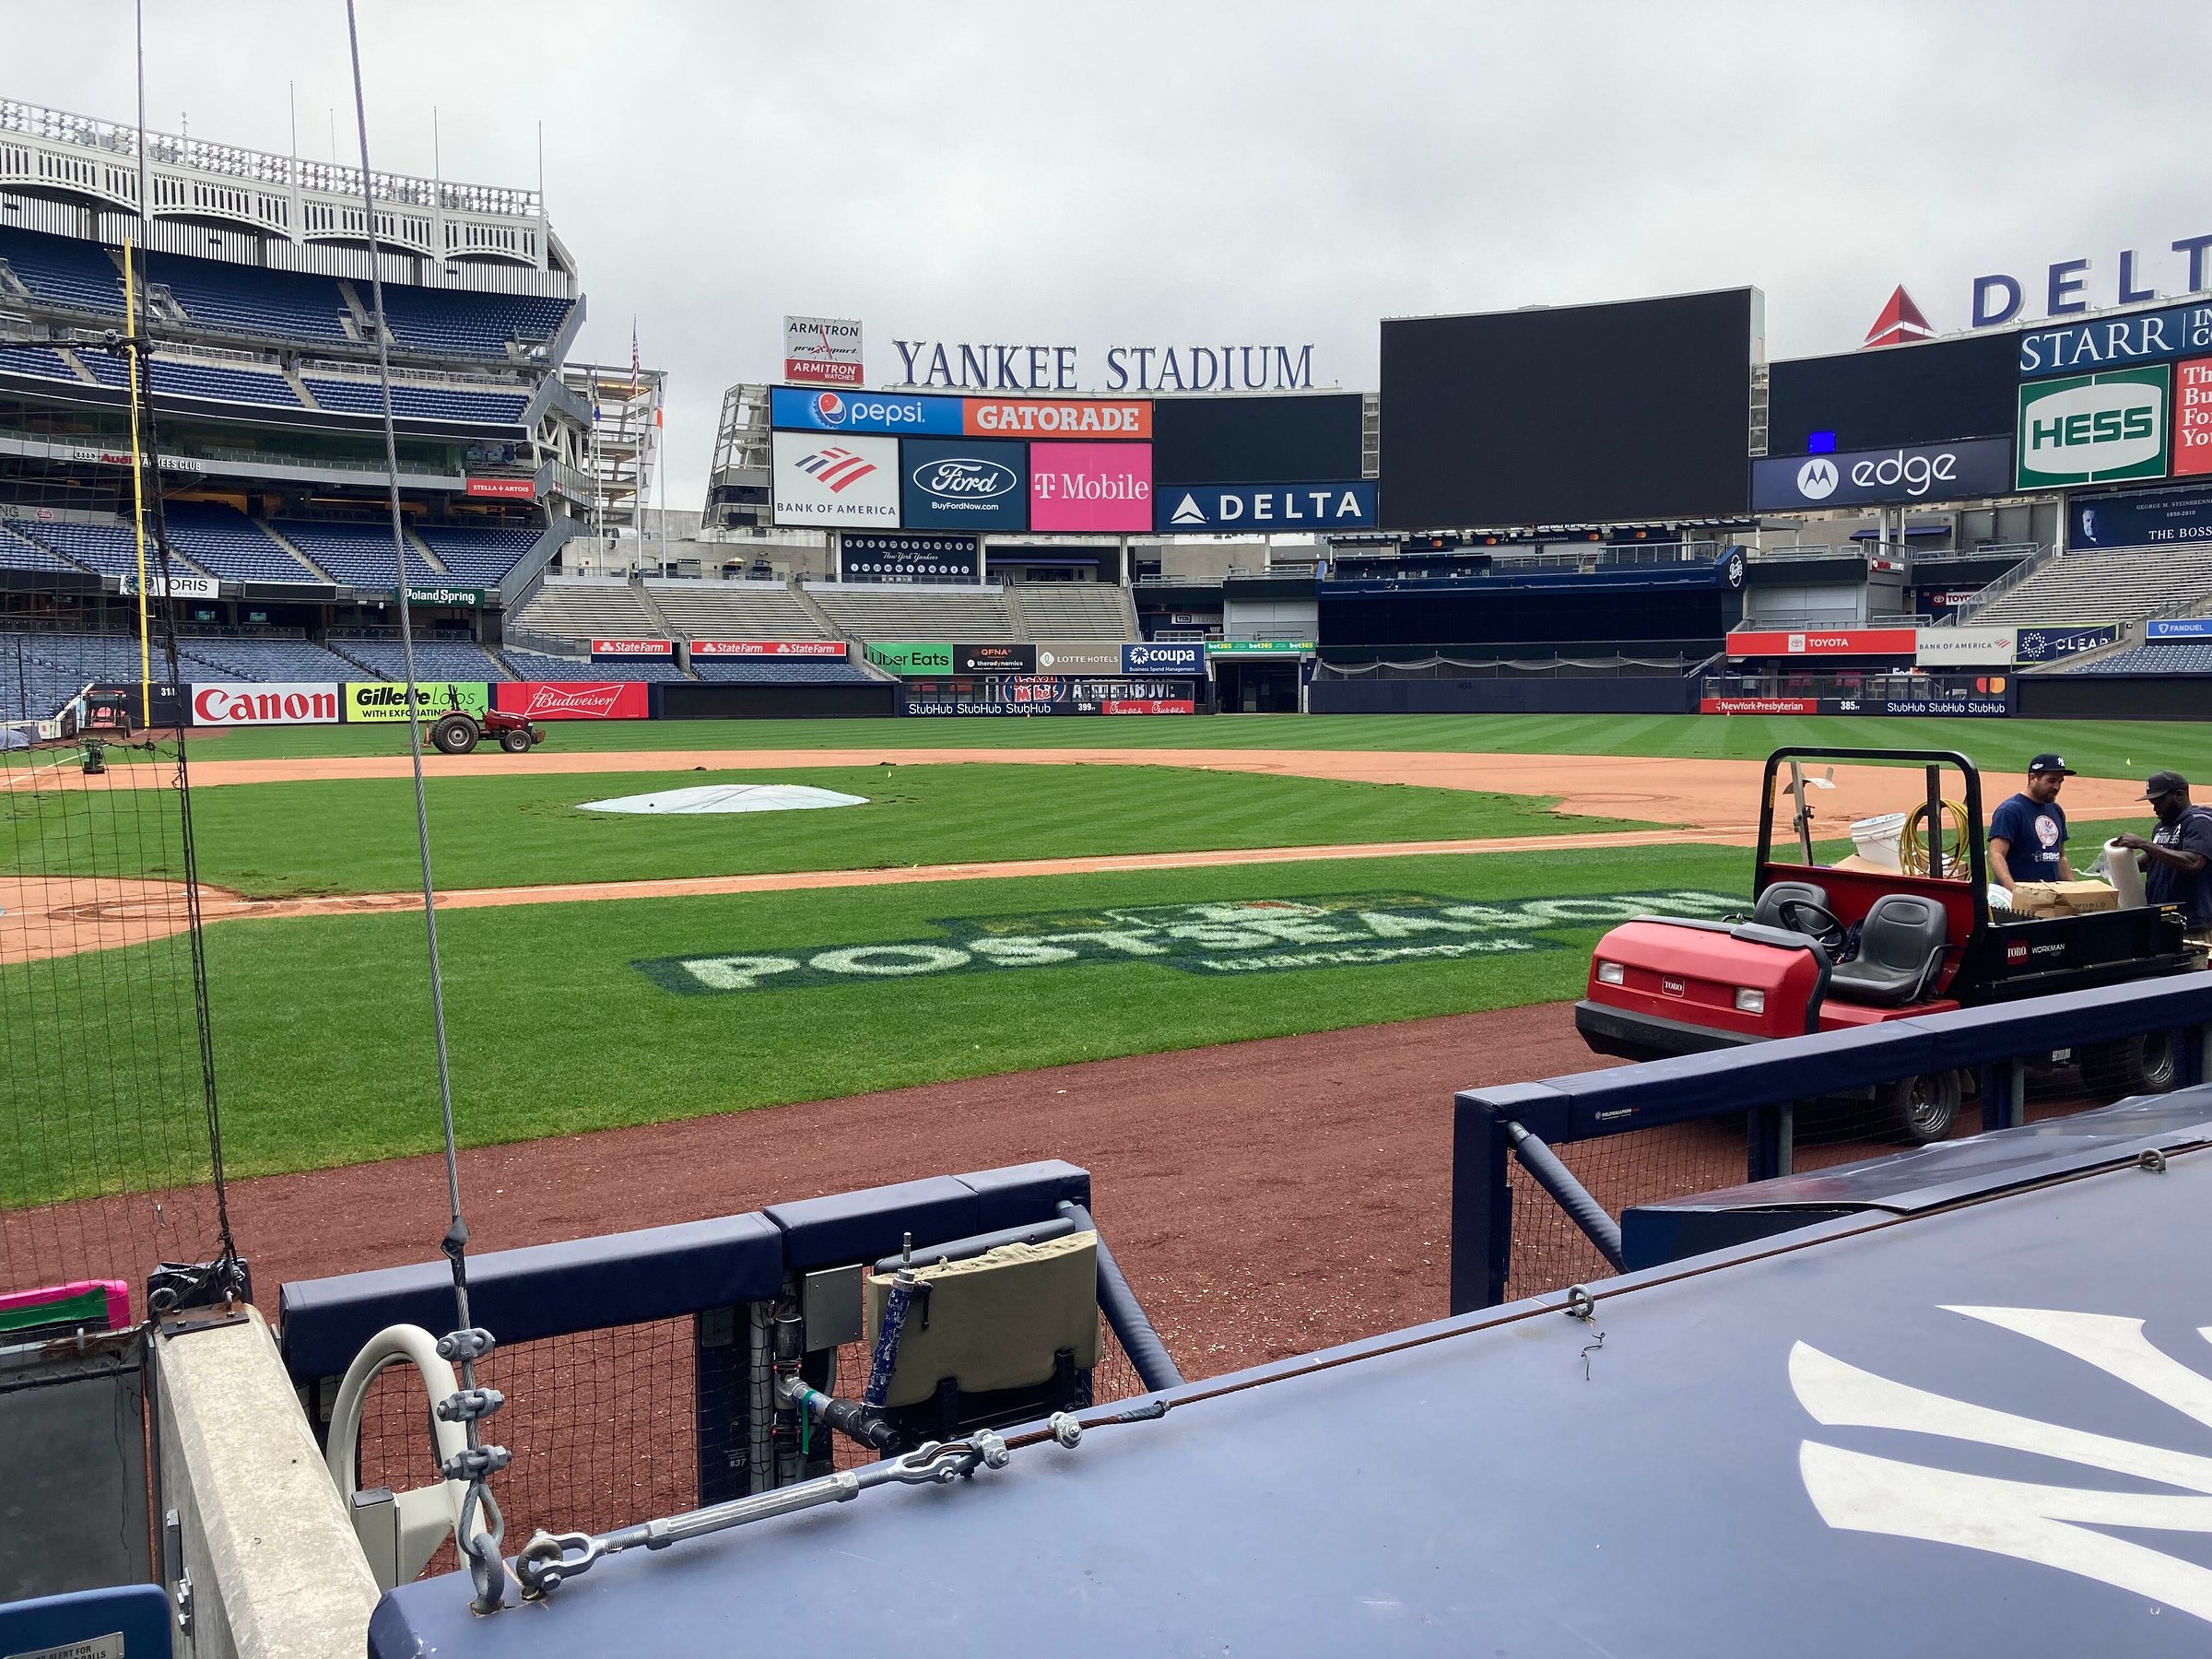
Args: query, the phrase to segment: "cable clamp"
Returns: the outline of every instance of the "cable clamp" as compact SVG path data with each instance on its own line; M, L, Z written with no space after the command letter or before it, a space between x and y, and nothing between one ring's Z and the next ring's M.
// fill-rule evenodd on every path
M479 1327L473 1327L451 1333L438 1339L436 1348L438 1355L448 1361L472 1361L481 1358L496 1347L496 1339L489 1331Z
M507 1449L493 1444L462 1449L440 1464L441 1474L448 1480L477 1482L508 1467L512 1457Z
M497 1389L477 1387L462 1389L437 1404L434 1408L438 1420L448 1422L470 1422L488 1418L499 1411L505 1403L504 1394Z

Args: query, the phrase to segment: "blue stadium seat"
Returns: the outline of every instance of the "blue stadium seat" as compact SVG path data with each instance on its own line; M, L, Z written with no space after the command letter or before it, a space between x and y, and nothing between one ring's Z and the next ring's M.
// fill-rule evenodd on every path
M543 533L535 527L507 528L458 527L423 524L417 528L417 535L429 546L456 580L472 586L492 587L503 580L510 570L535 546Z
M0 525L0 568L34 571L82 573L83 567L77 566L24 537L14 533L5 525Z
M135 534L130 526L115 519L87 523L39 520L15 520L9 527L51 551L102 574L119 576L136 574L139 552ZM198 575L206 573L187 565L179 574ZM182 551L172 537L172 550Z
M186 680L220 679L256 682L341 682L360 677L359 670L320 645L304 640L191 636L179 640L179 654Z
M513 677L488 650L475 642L418 639L414 642L417 677L428 681L504 681ZM397 639L343 638L333 641L333 648L376 677L390 681L405 678L405 654Z
M519 677L535 680L559 681L623 681L647 683L681 682L688 677L671 662L646 659L600 662L558 657L506 646L501 653Z
M387 525L315 521L276 520L270 527L339 582L356 587L394 589L394 555L391 531ZM437 575L412 547L406 549L408 575L436 581Z
M150 363L149 377L155 397L181 397L300 407L300 399L281 375L165 359L156 355Z
M43 347L0 347L0 373L21 375L81 382L58 352Z
M2161 641L2141 645L2067 671L2084 675L2114 674L2166 674L2193 675L2212 674L2212 641Z
M827 659L788 658L693 658L692 668L697 677L704 682L777 684L807 683L868 683L872 677L848 662Z
M211 575L226 580L315 584L324 580L300 563L238 510L221 502L172 501L166 505L164 515L171 547L180 550Z
M529 399L524 395L396 385L392 389L394 418L454 420L473 423L513 425L519 422ZM309 377L304 382L316 402L327 411L382 416L383 406L381 387L376 382Z
M120 316L124 307L120 267L108 251L96 242L12 229L0 229L0 257L35 299L60 309Z
M155 253L147 258L149 280L164 285L195 324L211 331L351 344L356 342L339 320L347 308L336 280L327 276L264 269L241 265Z
M505 359L510 340L542 341L558 334L572 302L563 299L397 286L384 288L385 321L394 345L405 351Z

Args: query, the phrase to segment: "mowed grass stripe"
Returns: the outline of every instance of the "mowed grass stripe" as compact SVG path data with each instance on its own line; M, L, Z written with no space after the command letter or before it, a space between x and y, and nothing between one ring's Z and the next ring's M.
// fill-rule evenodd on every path
M2212 781L2212 723L1762 716L1635 715L1398 715L1358 716L1232 715L1216 717L699 721L556 724L547 745L571 752L686 749L1194 747L1621 755L1755 760L1785 745L1959 749L1992 773L2017 774L2035 753L2056 748L2079 771L2102 777L2136 777L2162 768ZM406 753L406 731L389 725L238 730L208 735L196 752L209 759Z
M1742 851L1684 845L1591 855L1559 853L1359 861L447 912L440 921L459 1132L466 1145L507 1142L1128 1054L1558 1000L1578 994L1600 925L1560 925L1541 935L1555 947L1506 956L1206 977L1137 959L715 995L671 994L631 965L637 960L929 939L942 919L1226 900L1418 891L1473 901L1689 889L1747 892L1748 857ZM228 1169L240 1175L324 1167L434 1149L439 1126L418 915L221 924L206 932ZM10 1035L50 1053L84 1041L84 1010L74 1000L79 958L0 969L0 1006L25 1010L42 1029ZM16 1149L0 1146L0 1194L16 1205L75 1195L50 1171L10 1165ZM103 1055L123 1095L159 1085L152 1054ZM3 1088L19 1122L38 1111L31 1079L12 1067ZM130 1147L111 1148L111 1178L129 1171ZM1406 1100L1406 1111L1441 1111L1441 1100Z
M1552 813L1546 799L1440 789L1152 767L927 765L758 771L434 777L428 787L438 882L445 889L1207 850L1574 833L1637 826ZM201 879L258 897L406 890L419 880L411 793L396 780L222 786L194 794ZM119 839L131 823L107 794L69 791L0 797L0 868L31 874L119 873L174 878L182 874ZM868 797L865 806L738 815L641 815L584 811L580 803L702 784L806 784Z

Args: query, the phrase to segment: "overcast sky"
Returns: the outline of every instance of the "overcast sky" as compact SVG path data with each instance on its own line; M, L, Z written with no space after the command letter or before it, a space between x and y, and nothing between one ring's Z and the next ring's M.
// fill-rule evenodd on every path
M1965 326L1971 278L1999 270L2021 277L2034 315L2051 262L2089 257L2088 300L2111 304L2120 249L2164 292L2185 286L2173 240L2212 231L2199 112L2212 10L2195 0L1643 3L1227 4L1206 0L964 4L361 0L372 160L379 168L429 173L435 108L448 179L533 184L541 121L549 214L578 262L591 306L579 356L626 363L634 314L645 360L671 371L669 506L700 506L723 388L777 374L785 312L863 319L871 384L896 378L895 337L1077 346L1093 384L1108 345L1313 344L1316 383L1373 388L1379 316L1512 308L1750 284L1764 290L1770 357L1855 347L1895 283L1904 281L1939 330ZM300 153L320 158L356 159L341 0L147 0L148 124L281 152L291 145L287 83L295 84ZM128 122L135 104L128 0L0 0L0 95Z

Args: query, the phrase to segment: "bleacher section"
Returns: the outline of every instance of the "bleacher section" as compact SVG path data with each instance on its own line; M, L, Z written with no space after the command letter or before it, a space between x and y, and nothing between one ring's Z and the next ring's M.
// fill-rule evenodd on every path
M183 397L229 402L242 402L297 408L303 406L289 384L280 374L177 360L155 355L149 366L150 387L156 399ZM120 371L124 366L118 361L114 366Z
M2212 641L2168 641L2143 644L2065 668L2061 671L2078 675L2129 674L2212 675Z
M394 590L394 548L390 528L377 524L300 520L276 520L270 527L339 583L371 589ZM415 548L406 550L409 576L435 581L440 573L432 570Z
M658 638L663 633L634 590L621 582L577 582L547 581L513 618L514 627L559 639L587 641L593 638Z
M865 641L955 641L982 642L1017 639L1013 620L1003 594L963 590L914 587L818 586L809 583L806 591L843 634Z
M56 554L102 574L135 577L138 569L137 537L129 526L113 520L91 523L10 520L9 528ZM177 574L191 575L206 574L188 564Z
M354 340L340 320L347 308L336 280L327 276L272 270L155 253L147 259L147 278L165 287L196 326L210 331L351 344Z
M0 568L42 572L82 573L81 569L14 532L11 526L0 524Z
M429 681L503 681L512 677L504 665L491 653L475 642L417 639L413 644L418 679ZM405 653L397 639L341 638L331 641L331 648L376 677L389 681L405 678Z
M303 640L214 637L187 637L179 640L179 655L185 680L205 680L341 682L359 677L359 670L321 645Z
M480 424L517 424L529 402L525 395L395 384L392 390L394 418L452 420ZM382 415L382 394L379 383L372 380L339 380L323 377L303 377L309 393L323 409L338 413Z
M0 720L19 721L50 717L91 680L135 681L140 672L137 642L119 636L42 633L0 633Z
M700 681L714 683L869 683L874 677L847 661L797 658L770 659L706 658L693 660L693 672Z
M652 599L671 626L684 637L693 639L806 640L826 637L819 624L782 584L694 582L648 583Z
M682 682L688 678L672 661L647 659L594 662L557 656L504 646L500 653L518 678L559 681L630 681L647 683Z
M211 575L229 581L319 584L325 579L305 567L258 525L226 503L175 501L167 504L164 515L172 549L181 551Z
M534 547L543 532L534 528L455 527L424 524L414 526L413 534L431 548L451 576L466 586L497 586L518 561Z
M36 300L59 309L120 316L124 309L120 268L106 249L94 242L0 228L0 259Z
M2200 545L2073 551L2047 559L2009 591L1961 619L1969 626L2048 625L2073 622L2124 622L2137 619L2191 599L2212 598L2212 554Z
M58 352L42 347L0 347L0 373L27 375L82 383Z
M388 286L384 290L385 316L394 345L400 349L442 355L507 359L510 340L545 340L559 333L571 302L558 298L477 293L472 291Z
M1006 590L1024 638L1035 641L1136 640L1141 638L1133 603L1126 590L1116 584L1084 582L1050 582L1012 585Z

